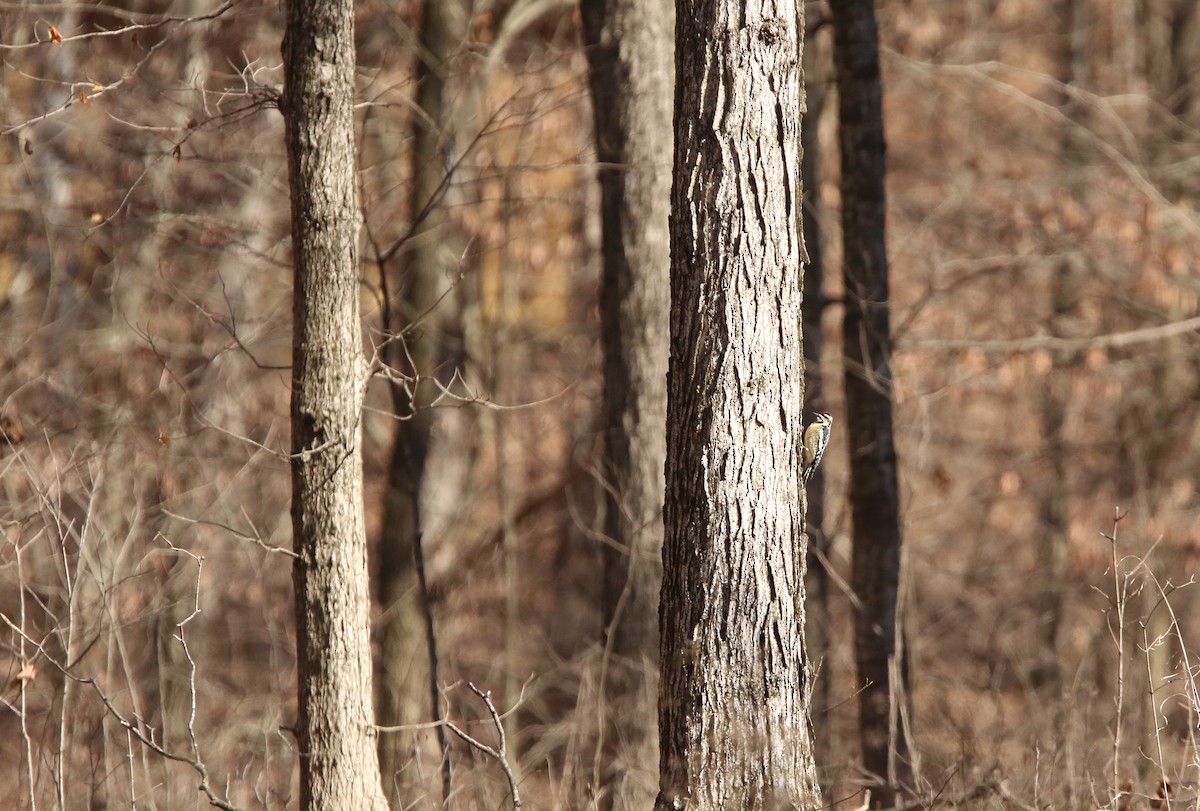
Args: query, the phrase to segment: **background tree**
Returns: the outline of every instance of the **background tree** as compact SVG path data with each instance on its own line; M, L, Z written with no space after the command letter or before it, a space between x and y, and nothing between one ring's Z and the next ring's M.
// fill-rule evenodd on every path
M1027 0L957 4L916 0L879 6L880 67L887 86L889 286L897 453L904 462L905 614L911 660L916 802L965 808L1109 806L1124 783L1130 805L1150 804L1164 775L1182 788L1171 806L1191 803L1186 784L1196 777L1195 615L1198 418L1196 134L1150 79L1146 58L1169 55L1171 21L1194 2L1089 4L1081 51L1088 82L1062 85L1056 5ZM247 810L298 806L289 434L292 266L283 118L277 113L283 4L131 3L115 4L6 3L0 15L0 465L0 761L0 792L31 808L183 808L213 800ZM603 539L592 514L603 372L598 311L599 200L588 76L575 3L523 0L474 6L449 82L461 157L440 211L453 289L437 312L463 306L464 338L433 364L449 388L435 408L422 509L431 607L439 635L443 714L493 744L495 732L463 680L489 690L524 744L508 750L529 807L585 806L594 799ZM358 174L368 236L385 252L409 230L418 3L356 2ZM830 690L821 778L830 802L861 796L850 525L840 444L847 434L839 329L826 332L823 401L840 421L825 461L829 648L818 679ZM1054 482L1040 410L1051 385L1063 396L1062 696L1038 688L1043 624L1040 498ZM367 543L379 539L396 422L390 380L380 373L367 388L363 419ZM452 804L493 807L508 791L503 770L455 742ZM374 243L358 278L366 340L377 349L405 324L384 319ZM831 113L815 129L822 203L838 208L837 122ZM840 308L842 242L828 218L823 256L829 310ZM1060 319L1052 314L1054 269L1077 260L1076 296ZM442 777L427 760L422 794L438 796ZM1125 515L1115 545L1102 537L1118 504ZM407 268L404 249L389 264L392 294ZM1062 152L1068 128L1080 148L1069 168ZM498 629L515 602L519 634ZM505 586L509 561L521 568L518 590Z
M659 587L661 580L662 510L664 479L670 246L668 228L672 131L674 5L668 0L582 0L581 9L595 119L596 153L601 193L602 269L600 292L600 335L603 348L603 401L601 419L604 453L604 584L602 593L605 643L601 768L597 787L602 808L645 808L656 795L658 754L656 721Z
M404 377L391 387L394 428L380 530L377 593L381 611L377 631L379 643L378 723L385 726L411 726L441 718L435 664L437 655L426 586L422 578L424 530L420 508L438 388L439 365L445 350L444 332L451 313L446 298L455 261L444 204L453 179L456 142L447 86L454 52L461 46L466 13L457 0L426 0L416 45L415 108L411 115L408 198L409 226L388 246L373 243L380 280L385 333L392 337L385 353L390 365ZM390 732L379 738L380 765L393 807L402 808L422 792L422 741L430 733ZM436 759L444 757L445 732L438 729L441 746Z
M1078 362L1079 352L1067 351L1052 352L1040 406L1045 462L1049 468L1045 486L1040 489L1038 510L1042 525L1039 534L1040 622L1045 661L1035 664L1030 674L1031 681L1055 695L1061 689L1060 636L1064 611L1069 507L1068 456L1065 426L1071 407L1067 368ZM1073 86L1084 87L1088 84L1086 42L1088 15L1085 2L1066 0L1057 4L1059 47L1058 75L1063 91L1060 101L1063 114L1072 124L1063 128L1060 171L1073 198L1084 199L1088 194L1079 169L1084 163L1077 125L1082 109L1070 92ZM1044 329L1056 338L1070 338L1079 303L1081 277L1088 274L1079 254L1068 244L1061 245L1060 260L1050 269L1049 312Z
M668 377L667 448L660 699L661 771L658 808L819 808L808 715L810 672L804 649L804 499L799 482L803 372L799 330L801 297L800 158L802 12L794 6L703 0L679 6L676 30L676 131L671 220L672 260L671 354Z
M846 429L849 444L850 476L849 500L853 526L852 587L859 603L855 626L855 657L858 671L860 727L863 765L873 785L872 802L877 808L890 805L909 758L907 736L898 716L907 691L903 650L897 643L901 537L892 398L892 350L886 237L885 158L881 82L874 0L850 0L831 4L839 107L838 128L841 162L844 309L842 337L845 369Z
M818 32L828 27L810 24L806 28L804 63L806 108L802 130L803 230L807 259L804 263L802 326L805 367L805 405L809 414L830 409L825 402L821 357L825 344L821 323L829 301L826 295L822 221L825 214L820 198L822 172L819 128L828 95L830 70L827 37L818 37ZM829 563L831 547L825 524L825 468L818 465L806 489L808 542L806 585L806 641L811 659L826 668L834 651L831 644ZM828 721L830 680L827 669L816 674L812 694L813 731L818 767L825 765L830 731Z
M292 518L296 555L294 566L299 708L296 731L300 755L300 803L301 809L388 808L381 791L371 703L370 597L363 506L361 441L363 396L368 372L361 345L358 272L360 214L357 197L355 140L353 115L355 62L353 2L289 2L283 48L285 79L283 102L291 193L294 277L292 397Z

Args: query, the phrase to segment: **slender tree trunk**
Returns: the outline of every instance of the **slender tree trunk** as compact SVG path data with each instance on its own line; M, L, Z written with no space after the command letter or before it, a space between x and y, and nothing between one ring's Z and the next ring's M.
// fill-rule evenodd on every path
M294 566L298 671L298 744L300 755L300 808L305 809L387 809L381 790L372 713L369 595L362 495L361 416L366 370L361 344L357 237L360 219L357 195L353 109L355 58L352 0L293 0L287 4L287 25L283 45L286 137L291 194L294 275L292 408L292 521L297 559Z
M807 105L802 131L803 223L804 242L808 258L804 266L802 317L805 366L805 401L809 412L825 410L820 360L823 348L821 321L825 306L823 248L820 220L819 188L820 164L818 129L826 98L825 61L817 62L821 52L811 34L804 53L805 86ZM809 653L814 662L826 661L830 650L828 605L829 579L825 563L828 559L828 540L824 530L824 468L818 465L806 489L808 542L806 589L806 637ZM811 707L816 761L824 764L828 738L829 678L827 673L815 673Z
M1037 600L1044 664L1031 674L1036 685L1045 687L1050 695L1057 696L1062 688L1058 648L1064 605L1063 589L1065 576L1068 517L1067 463L1064 427L1069 408L1070 368L1075 362L1074 352L1057 351L1051 354L1053 364L1041 393L1040 410L1043 448L1047 465L1046 478L1038 489L1038 513L1041 524L1038 546L1040 587ZM1060 43L1059 80L1064 87L1081 86L1087 83L1086 52L1088 13L1086 0L1060 0L1056 7ZM1050 285L1050 313L1045 327L1055 337L1068 337L1077 309L1083 272L1079 258L1071 256L1071 245L1064 245ZM1060 147L1060 167L1066 187L1072 189L1072 199L1083 201L1088 191L1081 186L1077 169L1083 157L1079 138L1073 123L1064 132ZM1067 117L1074 123L1080 114L1079 106L1068 92L1064 92L1059 100Z
M657 693L658 611L661 565L669 295L669 231L673 52L670 46L675 10L672 0L583 0L581 7L593 100L602 215L601 338L604 354L603 424L606 486L605 533L613 543L603 548L604 568L603 608L607 638L604 723L599 799L601 808L646 808L656 794L658 749L654 707Z
M839 138L841 151L844 296L843 349L845 360L846 421L850 454L850 499L853 524L853 588L862 605L856 617L855 648L858 673L860 726L863 766L875 782L872 802L878 806L892 805L895 787L904 780L909 757L906 737L898 718L906 687L904 678L893 678L906 670L897 641L897 612L901 542L896 452L894 447L888 278L886 247L885 150L877 30L873 0L844 0L832 4L839 110Z
M1059 657L1059 634L1062 623L1064 604L1063 588L1066 566L1068 503L1066 454L1064 428L1069 401L1070 382L1067 367L1073 363L1069 353L1055 352L1053 358L1053 368L1047 373L1040 404L1042 442L1047 466L1046 477L1038 488L1038 515L1041 525L1038 542L1038 578L1041 582L1036 606L1040 623L1043 663L1030 675L1036 687L1044 687L1051 696L1058 697L1061 687L1061 675ZM1047 324L1050 334L1056 337L1066 337L1068 319L1075 310L1079 292L1078 272L1066 258L1054 269L1051 284L1051 313Z
M1143 56L1141 68L1156 99L1164 104L1171 113L1193 125L1196 111L1196 77L1200 69L1200 9L1193 0L1143 0L1139 38Z
M425 0L417 68L417 110L412 116L411 181L409 203L412 231L396 259L403 272L380 269L395 281L396 299L387 315L389 328L400 335L388 354L391 365L415 381L410 388L393 386L393 407L396 417L381 529L377 594L382 610L378 628L380 677L377 696L377 716L382 726L414 725L439 718L437 686L430 681L436 659L433 634L428 633L425 600L417 565L422 556L423 528L420 505L433 421L431 403L438 393L433 378L442 347L441 328L445 316L438 304L447 287L445 223L441 205L447 189L448 123L450 118L446 100L447 63L458 44L463 15L459 0ZM422 791L422 769L415 763L429 747L421 744L434 733L384 733L378 743L384 783L394 810L411 805ZM448 772L443 772L443 794L448 793Z
M663 588L661 604L660 781L657 809L816 809L822 802L816 782L808 713L810 675L804 645L804 502L799 480L803 383L800 328L802 239L799 231L802 15L793 3L767 5L756 0L697 0L677 6L676 133L671 216L672 263Z

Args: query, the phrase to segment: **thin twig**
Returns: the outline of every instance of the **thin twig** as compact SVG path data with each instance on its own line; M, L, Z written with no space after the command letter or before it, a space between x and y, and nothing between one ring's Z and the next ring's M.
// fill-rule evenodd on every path
M1122 740L1123 705L1125 674L1125 656L1124 637L1128 590L1127 582L1122 582L1118 553L1117 530L1122 517L1119 508L1115 510L1111 535L1102 535L1110 542L1114 587L1113 601L1115 606L1117 627L1114 632L1110 627L1118 657L1113 741L1112 790L1120 792L1120 755Z
M30 43L16 44L0 44L0 50L16 51L40 47L53 43L60 46L80 41L97 38L120 36L138 31L153 30L173 23L182 24L211 20L221 16L234 7L235 3L230 0L217 9L206 14L188 17L171 16L162 18L150 23L134 23L114 29L109 29L68 36L60 36L56 39L36 40Z
M429 659L429 683L431 698L431 712L435 722L442 722L438 683L439 679L439 660L432 605L426 572L423 531L419 530L416 534L414 552L416 569L418 577ZM449 743L445 731L445 725L438 723L435 728L441 755L441 764L443 788L443 800L448 806L452 785L452 774L449 753Z
M1044 350L1048 351L1075 352L1090 349L1115 349L1124 348L1141 343L1165 340L1183 335L1200 332L1200 316L1175 322L1125 331L1078 338L1068 338L1046 335L1039 335L1013 339L988 340L984 339L940 340L920 340L903 342L902 348L909 351L952 351L971 350L990 353L1020 353Z
M497 760L503 769L508 780L514 809L520 808L522 803L513 769L507 759L507 741L501 718L492 701L490 691L482 691L472 683L468 682L468 688L483 701L488 710L498 734L498 746L493 748L472 737L451 721L446 722L447 727L469 745Z

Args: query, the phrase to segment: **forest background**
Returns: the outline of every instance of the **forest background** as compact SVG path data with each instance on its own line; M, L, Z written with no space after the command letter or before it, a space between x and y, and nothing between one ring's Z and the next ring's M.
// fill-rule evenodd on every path
M1185 0L930 3L879 6L887 144L896 428L905 537L900 611L907 655L913 783L927 804L1107 805L1120 787L1149 801L1165 778L1186 798L1197 779L1195 646L1200 370L1197 342L1200 14ZM133 738L116 713L197 762L238 807L295 806L295 679L287 462L291 289L286 167L278 99L282 13L271 4L109 6L15 3L1 5L0 320L4 435L0 612L5 617L0 747L4 795L49 808L63 791L77 807L203 807L193 764L165 759ZM447 716L486 737L492 724L464 681L492 690L529 805L583 807L597 784L593 753L601 729L603 478L599 473L598 196L589 93L578 11L568 2L476 5L447 65L448 135L436 145L449 180L436 193L444 287L429 305L447 317L423 492L425 559ZM397 244L423 216L411 200L416 39L422 4L358 4L360 190L367 246ZM831 575L818 682L829 692L817 717L821 783L831 801L857 796L856 683L844 440L836 432L825 463L824 562ZM808 178L825 269L821 408L841 413L839 174L827 11L809 4L810 112L818 172ZM367 536L378 549L396 418L387 380L368 390L365 422ZM508 787L496 764L459 745L457 802L501 803ZM367 341L384 334L387 288L364 250L362 298ZM67 662L76 682L44 660Z

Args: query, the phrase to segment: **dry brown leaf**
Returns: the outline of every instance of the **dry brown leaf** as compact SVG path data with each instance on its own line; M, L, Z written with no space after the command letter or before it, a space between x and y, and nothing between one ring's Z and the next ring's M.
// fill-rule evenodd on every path
M28 683L33 681L37 675L37 669L35 664L31 661L27 661L13 678L11 684L24 688Z
M48 33L50 41L57 43L62 43L62 37L59 31L52 24L49 28Z
M20 444L25 438L25 432L22 424L19 418L15 413L10 412L8 413L0 414L0 441L13 445Z

